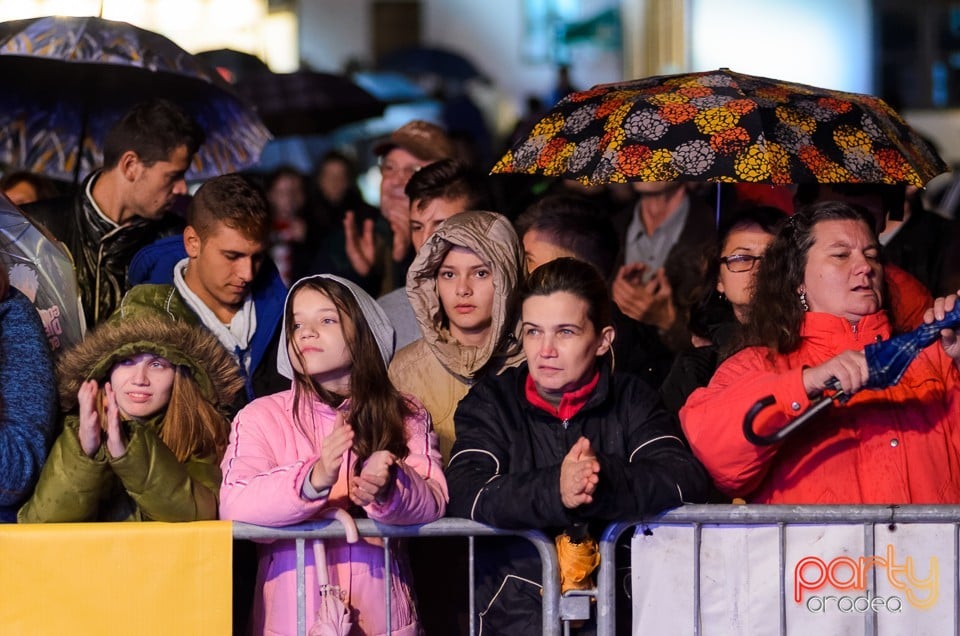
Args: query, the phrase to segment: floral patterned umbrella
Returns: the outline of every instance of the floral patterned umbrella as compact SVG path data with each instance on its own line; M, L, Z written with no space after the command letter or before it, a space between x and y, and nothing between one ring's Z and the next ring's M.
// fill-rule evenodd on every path
M628 82L603 85L569 95L559 103L493 167L493 173L523 173L570 178L589 185L635 181L665 181L684 180L778 184L805 183L869 183L922 185L947 169L935 152L881 99L868 95L847 93L722 70L646 78Z
M62 180L78 180L102 162L102 142L107 131L134 103L162 96L180 105L194 117L206 133L206 140L194 160L187 178L202 179L254 165L270 135L250 105L244 102L216 70L159 34L124 23L92 17L42 17L0 23L0 73L5 85L0 97L0 161L12 167L26 169Z

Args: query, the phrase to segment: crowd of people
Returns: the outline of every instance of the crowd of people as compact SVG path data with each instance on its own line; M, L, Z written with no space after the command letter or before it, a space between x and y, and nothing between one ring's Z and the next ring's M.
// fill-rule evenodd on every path
M957 303L960 267L929 246L959 240L954 222L929 218L915 192L903 192L893 207L888 191L869 186L797 192L775 187L765 201L731 187L721 204L703 186L667 181L592 191L560 180L503 200L512 190L461 158L442 127L418 120L404 125L375 146L382 177L378 210L362 200L352 159L338 150L322 157L313 179L287 168L261 180L240 173L213 177L188 198L185 171L204 138L198 125L170 101L138 104L107 137L103 164L70 195L54 197L36 179L13 177L3 188L32 189L36 202L17 200L26 215L60 241L73 257L88 332L81 344L52 354L31 302L0 275L0 513L6 522L187 521L220 518L276 527L320 519L337 510L389 524L422 524L452 515L507 529L532 528L587 544L607 523L697 502L945 504L960 502L960 340L955 329L943 329L893 387L862 391L870 373L863 348L942 317ZM453 575L467 571L465 541L426 550L415 541L392 562L390 617L384 613L384 554L379 541L325 540L323 560L307 553L307 614L316 612L321 578L341 585L357 632L413 634L462 632L467 608ZM484 634L535 633L540 626L540 574L527 544L502 537L478 543L477 610ZM293 633L296 622L295 547L284 539L235 552L235 622L257 633ZM851 398L782 443L757 447L742 434L743 416L759 398L774 398L754 426L764 435L782 430L819 398L840 389Z

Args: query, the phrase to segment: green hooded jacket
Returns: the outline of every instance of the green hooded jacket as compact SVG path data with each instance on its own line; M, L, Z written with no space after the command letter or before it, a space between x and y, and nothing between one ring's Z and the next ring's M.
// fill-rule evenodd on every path
M213 335L200 328L146 312L136 318L111 320L100 326L81 343L63 354L57 365L58 384L62 409L66 413L63 430L55 442L43 469L35 492L18 513L18 522L139 521L186 521L215 519L221 476L217 454L189 456L182 464L160 438L165 412L143 421L132 420L123 422L127 440L126 452L119 458L111 457L103 444L93 457L88 457L80 447L77 391L84 380L93 379L103 382L116 362L141 352L152 352L165 358L175 365L187 367L203 398L221 411L231 403L243 385L235 362ZM224 417L224 434L229 425Z

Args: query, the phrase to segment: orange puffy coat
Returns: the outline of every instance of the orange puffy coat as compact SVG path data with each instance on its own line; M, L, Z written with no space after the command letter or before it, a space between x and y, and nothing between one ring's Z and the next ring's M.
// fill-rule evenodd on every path
M960 504L960 371L937 342L921 352L896 386L881 390L862 390L845 405L833 405L780 444L763 447L753 446L742 433L744 414L760 398L773 394L777 403L759 414L753 428L765 436L780 429L811 406L801 379L802 368L817 365L848 349L860 349L892 334L884 311L864 318L855 327L843 318L821 313L806 313L799 349L783 356L759 347L744 349L721 364L709 385L694 392L680 412L681 423L692 448L724 493L756 503L826 504L845 503L908 504Z

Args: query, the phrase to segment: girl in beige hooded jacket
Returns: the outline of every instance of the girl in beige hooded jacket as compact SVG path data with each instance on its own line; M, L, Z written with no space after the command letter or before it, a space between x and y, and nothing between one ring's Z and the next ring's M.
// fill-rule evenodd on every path
M449 459L454 440L454 413L458 404L481 374L500 370L521 363L523 355L518 343L514 298L519 281L522 258L521 245L509 219L494 212L477 211L458 214L446 220L421 248L408 271L407 293L424 337L398 351L389 368L390 378L399 390L418 397L431 415L445 465ZM458 263L480 262L460 272ZM446 304L440 299L444 288L448 290ZM488 288L492 278L492 295Z

